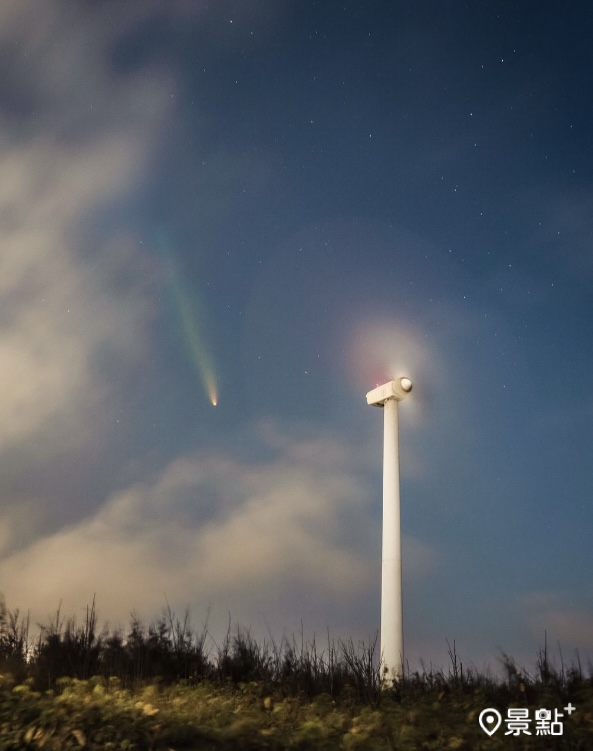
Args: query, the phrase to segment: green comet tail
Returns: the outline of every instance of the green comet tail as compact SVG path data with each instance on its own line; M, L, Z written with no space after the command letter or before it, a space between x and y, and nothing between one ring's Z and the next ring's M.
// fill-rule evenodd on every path
M184 285L178 270L178 264L171 246L171 242L165 231L159 230L156 237L156 246L159 252L166 258L168 270L171 298L180 323L187 349L192 363L201 380L206 396L214 407L218 402L218 391L213 358L207 346L207 338L204 332L204 322L206 317L198 294L194 291L190 294Z
M207 397L215 407L218 402L218 394L213 359L206 346L204 336L199 321L199 315L196 309L196 300L190 300L188 295L177 280L174 285L174 300L180 319L185 339L193 364L200 377Z

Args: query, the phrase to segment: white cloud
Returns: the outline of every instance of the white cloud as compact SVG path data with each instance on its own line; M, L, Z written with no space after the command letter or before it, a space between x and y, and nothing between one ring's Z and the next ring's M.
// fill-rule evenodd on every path
M175 460L152 482L139 483L111 497L90 519L40 539L0 562L0 576L9 605L28 608L39 619L52 612L62 600L65 612L80 609L96 594L102 618L121 622L132 609L152 617L159 613L166 597L177 610L190 603L205 609L210 605L224 615L229 611L242 623L271 622L278 629L300 622L303 607L318 624L336 625L336 613L359 623L358 607L379 584L380 521L372 513L368 489L343 463L344 448L329 438L317 439L315 456L310 453L311 442L286 440L277 457L264 464L204 454ZM405 540L410 578L429 575L436 565L436 553L418 540ZM363 620L373 623L372 613ZM347 632L349 623L338 624Z
M113 235L89 250L87 231L99 211L125 197L142 176L154 141L168 112L168 79L159 71L115 80L105 62L109 24L99 16L74 14L76 23L67 23L65 7L55 3L34 4L25 2L4 4L0 13L0 43L12 52L13 64L3 83L12 92L17 91L21 108L30 114L18 120L16 129L8 113L0 121L1 156L0 221L2 252L0 259L0 417L3 427L0 451L34 441L65 448L79 441L83 425L88 436L93 416L106 408L114 373L107 375L96 365L97 353L110 351L124 371L146 344L145 330L150 314L150 301L144 290L148 266L129 237ZM135 280L126 286L124 298L117 286L119 272L125 267L135 272Z

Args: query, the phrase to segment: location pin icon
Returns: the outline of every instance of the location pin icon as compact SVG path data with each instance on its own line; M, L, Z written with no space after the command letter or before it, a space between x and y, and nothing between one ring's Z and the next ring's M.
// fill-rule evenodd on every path
M482 711L479 716L479 723L484 732L491 736L493 735L500 726L502 721L501 714L496 709L488 708Z

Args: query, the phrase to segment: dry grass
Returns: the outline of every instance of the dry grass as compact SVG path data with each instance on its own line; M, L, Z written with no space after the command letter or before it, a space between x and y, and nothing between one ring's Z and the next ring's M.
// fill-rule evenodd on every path
M192 631L187 614L180 620L167 608L160 619L146 628L133 616L127 633L99 631L94 602L87 610L84 624L56 615L31 644L28 620L0 605L0 751L11 749L264 749L466 749L526 748L587 749L593 736L593 669L584 672L577 653L575 662L566 666L560 652L560 668L554 668L545 643L531 672L517 666L512 658L502 653L503 679L464 669L453 641L448 669L410 672L392 688L381 687L376 641L364 644L328 639L324 647L299 639L257 642L246 629L229 629L222 643L206 654L207 625L197 635ZM570 701L578 709L566 722L562 738L530 738L486 737L476 721L482 708L493 707L504 713L509 707L562 708Z

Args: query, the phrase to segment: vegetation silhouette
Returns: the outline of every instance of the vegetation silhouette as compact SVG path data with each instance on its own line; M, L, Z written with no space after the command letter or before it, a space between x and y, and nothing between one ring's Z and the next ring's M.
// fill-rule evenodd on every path
M504 714L509 707L539 708L560 709L572 703L576 714L564 718L563 736L537 739L537 749L588 749L593 735L593 664L584 672L578 651L574 662L566 666L560 647L560 667L556 667L545 640L532 671L519 667L511 656L501 652L502 677L465 668L457 653L456 641L449 645L449 669L406 670L404 677L392 685L382 681L376 638L367 643L331 639L329 634L324 648L303 638L256 641L248 630L229 625L222 643L207 651L208 623L197 634L191 628L188 611L179 619L167 605L161 617L147 627L133 614L127 633L98 628L95 601L87 608L83 624L63 617L59 607L54 618L31 640L29 619L0 600L0 749L124 748L129 749L374 749L504 748L508 742L501 729L498 737L487 738L477 722L481 711L489 706ZM533 748L533 735L513 739L515 748Z

